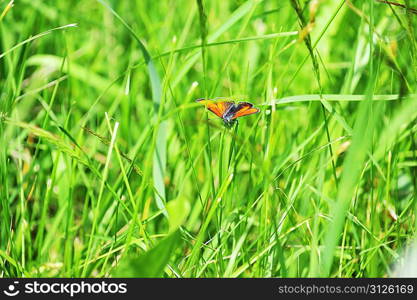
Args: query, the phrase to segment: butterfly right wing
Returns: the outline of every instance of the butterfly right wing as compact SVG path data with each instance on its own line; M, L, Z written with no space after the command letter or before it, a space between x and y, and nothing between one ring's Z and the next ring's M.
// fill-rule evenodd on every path
M233 115L232 119L236 119L239 117L245 116L247 115L254 114L259 112L259 109L254 107L253 108L253 104L248 102L241 102L235 107L237 108L233 111Z

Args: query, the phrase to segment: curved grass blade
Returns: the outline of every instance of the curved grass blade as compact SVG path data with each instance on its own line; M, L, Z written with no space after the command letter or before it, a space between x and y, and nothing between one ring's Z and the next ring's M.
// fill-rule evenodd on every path
M309 95L299 95L287 97L270 101L260 105L275 105L302 102L319 102L324 99L326 101L337 101L344 102L359 101L363 101L367 99L367 95L350 95L328 94L319 95L317 94L313 94ZM375 95L372 97L372 101L389 101L398 100L401 98L399 94L390 94L392 95L386 94L388 95ZM412 98L412 95L407 96Z
M75 23L71 24L69 24L51 29L44 32L40 33L21 42L17 44L11 48L0 54L0 59L2 58L16 49L28 43L51 33L54 31L60 30L72 27L76 27L78 25Z
M165 210L165 192L164 177L166 165L166 137L167 123L161 122L157 131L156 142L153 159L153 171L154 185L158 192L155 196L158 208ZM150 81L151 83L152 97L155 107L155 117L158 117L160 109L162 89L161 85L161 81L150 54L140 39L130 26L126 22L124 19L103 0L96 0L99 2L117 18L137 42L144 58L148 69Z

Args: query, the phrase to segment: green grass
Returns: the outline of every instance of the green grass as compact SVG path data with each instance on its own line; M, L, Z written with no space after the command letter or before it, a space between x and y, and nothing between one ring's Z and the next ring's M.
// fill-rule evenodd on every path
M0 277L93 277L116 276L173 277L381 277L389 275L403 248L413 241L417 223L417 60L415 26L417 18L413 10L374 1L266 1L184 1L61 1L21 0L10 6L8 0L0 4ZM262 111L258 114L241 118L237 126L227 130L220 120L194 100L202 98L227 97L253 102ZM399 1L403 5L417 8L417 1Z

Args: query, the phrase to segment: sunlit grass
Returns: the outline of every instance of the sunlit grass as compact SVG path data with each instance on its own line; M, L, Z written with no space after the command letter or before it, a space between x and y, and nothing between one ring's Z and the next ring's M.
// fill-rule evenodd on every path
M374 1L124 1L21 1L0 1L0 146L0 277L64 276L69 277L136 276L157 277L387 277L401 256L403 247L412 242L416 226L417 156L416 44L413 26L417 20L413 10ZM218 96L253 102L261 113L241 118L237 126L227 129L219 119L194 100L198 98L213 98Z

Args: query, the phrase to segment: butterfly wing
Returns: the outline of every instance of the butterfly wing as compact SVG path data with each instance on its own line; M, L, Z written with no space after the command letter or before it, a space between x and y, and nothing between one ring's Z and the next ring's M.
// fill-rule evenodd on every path
M239 104L237 105L235 110L232 119L236 119L236 118L248 115L254 114L259 112L259 109L252 106L254 105L248 102L239 102Z
M233 103L232 102L224 101L216 101L204 99L198 99L197 102L198 102L205 105L208 110L209 110L218 116L218 117L223 118L224 113L228 110Z

